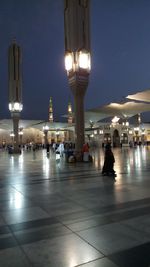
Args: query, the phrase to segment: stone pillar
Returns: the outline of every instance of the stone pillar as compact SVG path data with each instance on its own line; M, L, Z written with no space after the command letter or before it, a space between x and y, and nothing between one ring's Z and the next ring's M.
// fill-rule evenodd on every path
M20 153L21 151L21 149L19 147L19 133L18 135L19 127L19 115L17 114L12 114L13 125L14 139L14 146L13 153Z
M81 153L84 142L84 97L86 90L87 86L87 82L85 82L81 84L79 80L81 78L76 76L76 81L75 79L73 83L70 83L70 86L74 96L74 110L75 128L75 149L78 155Z
M75 114L74 119L75 117L75 146L76 160L81 162L82 158L82 149L84 142L84 96L87 88L90 70L91 66L90 61L90 39L89 22L89 18L90 0L79 0L81 1L73 0L68 1L64 1L64 15L65 37L65 67L67 71L68 79L70 87L74 97Z
M9 110L10 110L13 123L14 142L14 146L13 153L20 153L19 142L18 134L19 128L19 124L20 114L22 110L23 107L22 102L22 82L21 63L21 50L19 46L17 44L15 39L9 47L8 54L8 74L9 94Z
M45 149L47 147L48 141L48 130L44 130L44 137Z

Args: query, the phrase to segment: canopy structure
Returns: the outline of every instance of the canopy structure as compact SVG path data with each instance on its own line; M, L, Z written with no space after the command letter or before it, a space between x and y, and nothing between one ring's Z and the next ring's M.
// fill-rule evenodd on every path
M111 115L107 113L103 113L105 112L98 110L93 110L95 109L91 110L85 111L85 124L90 122L94 122L94 123L104 119L111 116Z
M105 114L105 119L106 117L117 116L121 118L129 118L139 113L146 112L150 111L150 104L146 103L141 103L133 101L127 101L129 102L119 103L111 103L107 105L93 109L90 110L90 112L96 113L98 118L98 113L99 115L99 120L101 119L101 115L104 114Z
M48 126L49 128L49 130L55 130L53 131L58 130L63 130L67 129L70 125L70 124L63 122L52 122L42 121L42 122L38 124L38 123L31 127L33 127L39 129L41 129L42 130L44 126Z
M129 101L117 103L112 103L85 111L85 127L87 128L92 126L93 124L96 128L97 123L105 119L116 116L123 119L127 119L136 115L139 113L148 112L150 111L150 89L148 90L142 91L132 95L129 95L125 98L136 100L134 101ZM19 123L19 128L24 128L22 129L31 128L35 128L41 130L43 130L43 126L48 126L50 131L51 130L74 130L74 123L70 124L66 122L48 122L44 120L20 120ZM7 130L12 130L13 128L12 120L10 119L2 119L4 120L0 120L0 129ZM68 118L68 115L63 115L63 117Z
M48 126L50 130L55 130L59 129L63 130L67 129L70 125L68 123L58 122L47 122L43 120L44 121L38 120L20 120L19 124L19 128L27 129L28 128L35 128L41 130L43 130L43 126L47 125ZM13 130L13 124L11 119L2 119L4 120L0 120L0 129L11 131Z
M138 101L150 102L150 89L148 90L142 91L132 95L128 95L127 98L130 99Z
M25 128L23 129L28 128L30 128L34 126L32 125L38 124L42 122L41 120L20 120L19 123L19 128ZM3 119L1 120L0 121L0 129L9 130L13 130L13 124L12 119Z

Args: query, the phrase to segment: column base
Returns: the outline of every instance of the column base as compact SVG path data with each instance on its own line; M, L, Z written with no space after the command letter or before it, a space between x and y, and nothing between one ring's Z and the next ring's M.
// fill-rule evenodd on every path
M76 162L83 162L83 153L80 151L75 151L74 155L75 157Z
M93 158L92 157L88 152L84 154L82 153L84 152L79 151L75 151L72 156L71 154L70 156L66 154L66 162L70 163L81 162L93 162Z

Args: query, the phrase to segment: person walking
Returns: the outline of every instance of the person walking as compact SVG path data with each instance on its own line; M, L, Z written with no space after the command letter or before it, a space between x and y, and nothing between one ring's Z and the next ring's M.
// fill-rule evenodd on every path
M116 177L114 176L116 176L114 169L114 165L115 161L114 155L111 149L111 145L109 144L107 144L105 148L105 152L104 163L102 171L102 175L110 176L109 175Z
M83 154L83 161L85 162L89 162L89 147L88 143L85 143L83 146L82 150Z
M61 142L56 150L56 152L59 152L60 153L60 157L63 157L64 149L64 144L65 143Z

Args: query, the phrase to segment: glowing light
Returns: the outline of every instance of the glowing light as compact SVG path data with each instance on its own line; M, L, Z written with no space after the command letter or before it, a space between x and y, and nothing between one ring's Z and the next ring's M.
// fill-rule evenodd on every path
M91 69L91 65L89 53L80 51L79 54L79 67L85 69L89 69L90 70Z
M73 57L72 53L67 53L65 56L65 68L67 71L71 71L73 68Z
M70 105L68 108L68 112L72 112L72 109Z
M19 111L18 112L22 111L23 107L23 105L22 104L18 102L13 102L15 103L9 103L9 110L13 112L17 111L15 112Z
M10 137L14 137L15 135L12 131L10 134Z
M135 127L137 128L134 128L134 131L139 131L139 127Z
M44 126L43 127L44 132L45 130L48 131L49 129L50 128L46 125Z
M18 135L19 133L19 135L23 135L23 131L19 131Z
M120 119L120 117L119 119L116 115L112 120L112 123L117 123Z

